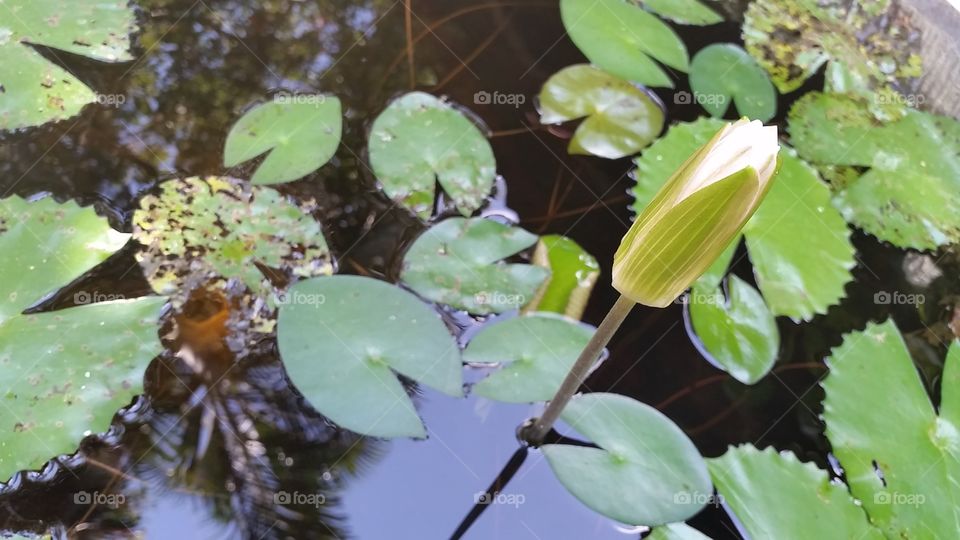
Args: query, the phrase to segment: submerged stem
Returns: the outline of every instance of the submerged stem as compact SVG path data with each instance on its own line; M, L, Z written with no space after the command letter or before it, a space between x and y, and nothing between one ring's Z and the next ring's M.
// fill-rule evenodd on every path
M628 298L621 295L605 317L578 358L557 392L542 415L536 419L531 427L523 432L523 438L533 446L539 446L560 415L563 409L579 388L594 363L621 325L636 303Z

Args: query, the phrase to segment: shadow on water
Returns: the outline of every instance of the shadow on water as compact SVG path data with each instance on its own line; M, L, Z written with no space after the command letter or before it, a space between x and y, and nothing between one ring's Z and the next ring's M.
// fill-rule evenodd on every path
M0 139L0 193L30 196L43 192L93 205L117 227L127 231L138 197L167 177L217 174L249 177L251 166L224 171L220 157L226 132L243 111L278 91L327 92L340 96L345 108L344 141L332 163L304 180L280 187L286 194L322 200L322 220L342 270L395 280L401 251L423 227L379 194L363 155L368 124L392 96L413 86L447 96L473 110L489 127L506 189L498 190L506 205L493 213L516 214L528 230L570 235L598 258L605 272L584 318L595 325L616 298L609 286L609 261L629 222L629 160L610 161L566 155L567 129L538 126L533 98L550 73L583 59L564 34L555 2L532 0L487 2L413 0L414 66L407 64L403 2L383 0L222 0L142 0L135 62L109 66L42 50L103 94L125 96L117 106L89 106L76 118ZM211 350L188 358L177 338L168 338L168 349L146 373L146 396L118 415L110 435L83 441L82 458L62 459L38 473L20 473L0 496L0 526L12 531L54 529L59 536L74 538L133 538L141 530L150 538L446 538L517 446L513 429L535 410L477 399L455 400L432 394L420 396L420 409L430 433L428 441L372 441L338 429L308 407L288 382L271 339L236 359ZM717 456L730 444L745 442L791 450L826 467L829 451L819 418L824 357L844 332L892 314L920 357L943 358L938 333L950 321L937 304L956 295L956 285L941 278L922 288L932 300L922 313L871 302L882 284L904 284L903 254L864 236L854 236L862 260L845 301L806 326L781 321L782 357L772 376L748 388L705 363L684 332L680 305L664 310L637 309L611 346L611 357L586 383L589 390L620 392L658 406L688 431L705 456ZM514 480L465 538L636 538L640 534L592 514L559 486L540 455L532 454ZM65 307L79 288L133 297L150 293L130 246L42 307ZM716 539L738 537L721 510L710 506L691 522ZM693 51L715 40L738 40L735 24L703 30L680 29ZM673 120L690 120L703 113L694 105L675 104L672 91L658 90ZM522 95L520 104L476 103L477 92ZM450 327L462 331L476 324L466 317L447 314ZM751 280L745 257L734 271ZM201 323L212 315L201 310L193 315ZM945 263L955 272L956 257L949 253Z

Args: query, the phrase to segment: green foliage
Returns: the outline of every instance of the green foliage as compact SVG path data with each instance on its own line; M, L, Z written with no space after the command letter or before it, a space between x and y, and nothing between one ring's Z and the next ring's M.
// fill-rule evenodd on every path
M492 150L485 136L462 112L445 101L421 92L410 92L393 101L374 121L369 138L369 157L372 168L385 193L424 220L432 214L437 181L462 214L468 216L481 207L492 187L496 171L496 164Z
M683 72L687 72L689 60L686 48L682 41L666 23L637 5L626 0L560 0L560 6L563 23L571 39L589 60L594 65L616 76L648 86L661 87L673 87L673 82L657 61ZM659 7L665 6L665 2L654 2Z
M0 261L0 378L4 393L6 424L0 432L0 477L6 479L19 470L36 469L55 455L72 453L86 434L106 431L115 413L141 391L144 367L161 351L157 323L165 298L147 298L102 302L51 312L26 315L20 314L107 258L125 244L130 236L116 232L90 208L80 208L74 203L58 204L48 197L32 203L15 197L0 201L0 249L5 255ZM99 293L79 292L74 300L82 304L99 299Z
M661 16L682 24L695 25L710 25L722 22L723 18L698 0L642 0L642 4L648 9Z
M332 158L339 144L342 131L341 103L337 97L322 95L295 95L283 94L271 101L258 105L244 114L233 126L227 136L224 151L224 165L230 168L268 152L267 156L252 178L253 184L276 184L296 180L320 168Z
M650 144L663 131L664 113L660 105L644 90L627 81L589 65L575 65L564 68L547 80L539 96L541 120L542 124L554 124L585 117L569 143L568 151L572 154L591 154L610 159L615 159L631 155Z
M473 392L481 396L500 401L520 403L551 400L593 333L592 329L553 314L536 313L495 322L482 329L470 342L464 352L463 359L468 364L505 364L507 365L473 386Z
M40 125L48 121L61 120L78 114L82 107L97 100L96 94L75 76L45 59L31 45L43 46L105 62L120 62L131 60L129 34L136 29L134 9L125 2L107 2L96 0L8 0L0 4L0 130Z
M340 426L365 435L380 437L426 437L426 431L409 397L394 372L455 397L462 396L462 378L459 348L438 314L411 294L393 285L369 278L354 276L332 276L305 280L291 287L280 306L278 325L279 350L291 380L315 408Z
M654 528L646 540L710 540L710 538L691 527L683 523L673 523Z
M401 280L420 295L428 300L478 314L498 313L522 307L532 299L538 288L549 276L549 270L533 265L517 263L507 263L502 260L532 246L537 240L537 236L517 227L513 227L483 218L449 218L424 231L404 255Z
M695 95L705 96L701 104L713 117L722 118L727 111L731 100L735 102L738 113L742 116L767 122L776 114L777 94L765 71L739 46L726 43L720 43L707 46L695 55L690 66L690 85Z
M532 258L534 263L549 270L551 274L537 293L535 298L523 309L527 312L536 311L559 313L577 321L581 318L600 273L600 268L597 260L572 239L558 235L546 235L539 238Z
M834 187L837 205L850 222L881 239L903 248L930 249L960 240L960 122L949 118L912 110L896 121L881 123L874 119L860 98L847 95L813 93L806 95L796 103L790 113L789 130L793 144L805 159L822 166L843 165L869 168L866 172Z
M574 398L564 409L562 419L577 431L596 444L599 448L557 444L543 445L541 449L560 482L585 505L606 516L624 523L654 526L685 520L698 512L704 506L705 498L713 491L706 465L695 447L679 427L654 408L627 397L609 393L591 393Z

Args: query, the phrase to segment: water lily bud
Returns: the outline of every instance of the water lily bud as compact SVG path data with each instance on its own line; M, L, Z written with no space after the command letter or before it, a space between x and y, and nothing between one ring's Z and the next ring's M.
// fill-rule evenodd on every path
M768 191L777 168L779 147L776 127L744 119L723 127L710 141L691 156L670 178L638 217L622 240L614 259L613 272L613 286L622 294L638 303L658 307L668 306L707 269L737 235L755 211Z

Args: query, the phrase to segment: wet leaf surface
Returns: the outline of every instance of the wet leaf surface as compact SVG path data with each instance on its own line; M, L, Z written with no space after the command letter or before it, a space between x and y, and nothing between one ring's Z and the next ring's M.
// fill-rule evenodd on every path
M702 49L694 56L690 68L690 85L701 106L713 116L719 118L724 116L732 101L736 106L738 115L767 122L775 115L777 107L777 94L765 71L739 46L731 44L713 44Z
M551 275L538 291L535 298L524 308L525 312L537 311L559 313L576 320L581 319L600 273L600 268L597 260L572 239L558 235L547 235L540 237L533 255L533 263L549 270Z

